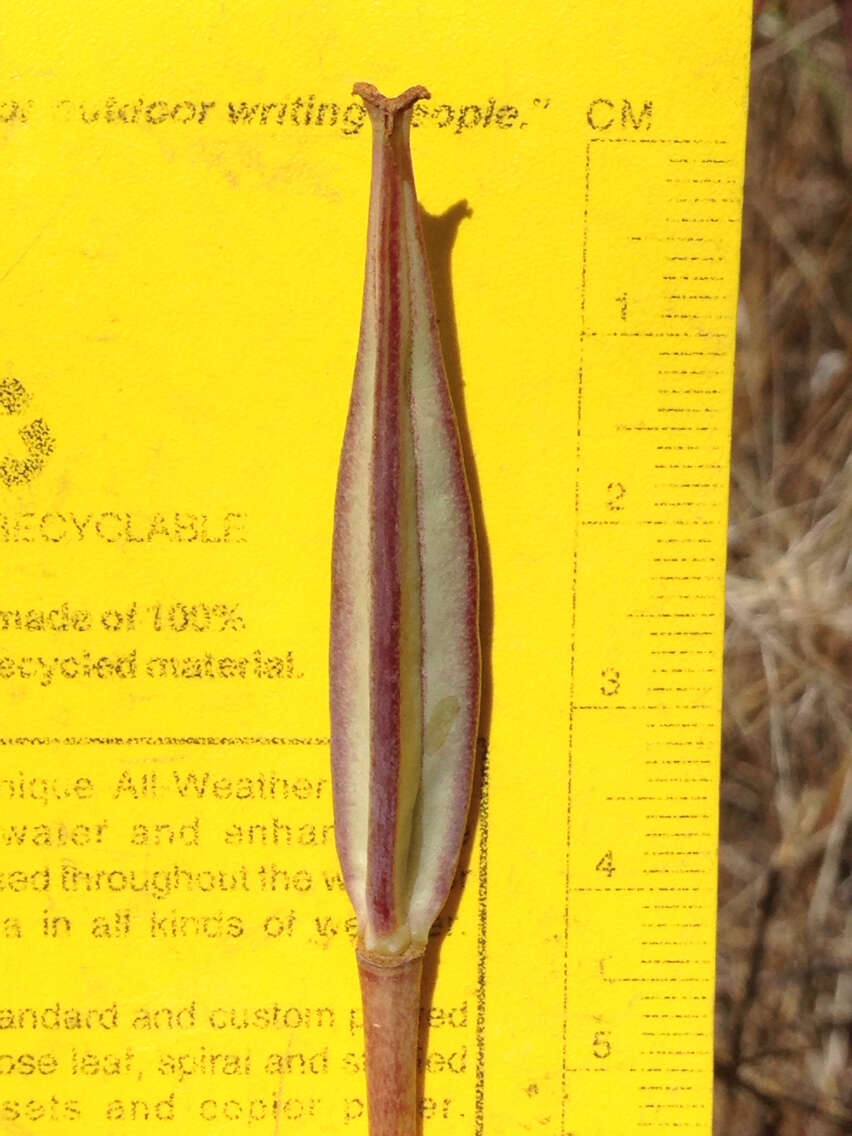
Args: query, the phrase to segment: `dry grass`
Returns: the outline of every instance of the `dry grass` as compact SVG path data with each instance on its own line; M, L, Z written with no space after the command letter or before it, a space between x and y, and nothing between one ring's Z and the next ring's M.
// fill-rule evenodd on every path
M852 1132L852 654L852 12L852 4L791 0L764 4L755 31L745 219L737 387L735 399L729 570L718 980L718 1078L716 1132L719 1136L831 1136Z

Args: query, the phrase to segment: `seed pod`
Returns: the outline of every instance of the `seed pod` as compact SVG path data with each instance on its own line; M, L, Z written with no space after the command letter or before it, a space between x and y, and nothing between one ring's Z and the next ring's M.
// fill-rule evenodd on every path
M415 1070L421 960L432 924L446 901L461 848L470 796L480 685L476 551L471 505L443 360L411 166L409 135L413 104L429 92L417 86L390 100L366 83L353 88L366 104L373 131L372 174L363 311L354 382L341 459L335 509L330 667L331 677L332 765L337 846L346 886L357 915L372 1136L408 1136L415 1132Z

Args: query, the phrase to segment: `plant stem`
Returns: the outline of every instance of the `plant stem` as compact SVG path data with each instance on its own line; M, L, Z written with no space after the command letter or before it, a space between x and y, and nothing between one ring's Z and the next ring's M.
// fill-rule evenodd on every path
M357 955L363 1007L370 1136L417 1136L417 1051L420 997L423 955L394 957L376 955L358 950Z

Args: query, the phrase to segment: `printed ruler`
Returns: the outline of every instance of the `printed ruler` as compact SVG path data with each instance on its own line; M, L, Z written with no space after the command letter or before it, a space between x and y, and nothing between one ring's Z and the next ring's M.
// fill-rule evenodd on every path
M722 663L729 431L741 196L738 153L724 137L613 138L603 135L587 144L583 243L581 360L576 430L575 548L570 587L572 638L570 683L569 824L567 861L563 1134L581 1136L618 1132L711 1131L720 692Z

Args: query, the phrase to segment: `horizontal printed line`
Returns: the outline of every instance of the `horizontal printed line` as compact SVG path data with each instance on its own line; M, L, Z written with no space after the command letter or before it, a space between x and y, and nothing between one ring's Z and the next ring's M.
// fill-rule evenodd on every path
M658 869L642 869L642 874L653 874L658 875L662 874L673 875L699 874L706 875L709 869L670 869L660 868Z
M640 945L660 947L675 946L697 946L706 949L710 944L705 940L698 941L682 940L641 940ZM679 961L677 960L647 960L652 962L663 961ZM695 960L686 960L689 961L697 961Z
M705 977L641 977L615 977L607 979L608 982L615 983L621 982L644 983L648 984L655 983L666 983L670 984L689 983L705 983L709 980ZM654 1070L646 1070L650 1072ZM677 996L670 996L673 998Z
M714 763L709 759L702 759L693 758L689 759L645 759L643 764L650 765L710 765ZM675 743L665 742L666 745ZM704 745L709 743L696 743Z
M654 1050L640 1051L640 1055L655 1056L698 1056L709 1057L711 1054L709 1050L702 1049L697 1051L683 1050Z
M717 415L722 413L722 408L715 406L685 407L666 406L657 406L657 413L664 413L697 414L712 414ZM708 392L699 390L693 393L704 394ZM672 393L685 393L676 390Z
M674 1086L667 1084L663 1084L655 1085L649 1084L647 1085L640 1085L640 1090L645 1091L688 1092L693 1092L693 1087L689 1085L684 1085ZM707 1105L671 1103L654 1102L641 1106L647 1108L697 1108L706 1109ZM653 1122L640 1122L640 1126L648 1126Z
M648 779L649 784L670 784L674 783L689 784L711 784L715 783L715 779L698 777L693 778L681 777L652 777Z
M707 910L706 906L696 904L692 905L677 903L675 904L661 904L649 905L643 904L643 909L664 910L672 910L681 913L686 910ZM712 909L715 913L715 902Z
M712 967L713 959L639 959L643 966L684 967Z
M687 631L683 630L673 631L658 631L654 630L649 632L650 637L709 637L717 635L715 631Z
M0 745L98 745L111 746L134 745L198 745L205 746L234 745L307 746L326 746L330 744L329 738L311 737L257 736L75 736L61 737L39 736L16 736L0 737Z
M714 618L720 613L714 610L709 612L627 612L627 618L646 619L665 619L670 618L674 619L685 618Z
M655 1037L705 1037L705 1031L642 1031L640 1036ZM694 1105L689 1107L706 1107L704 1106ZM652 1106L642 1106L645 1107L654 1107Z
M709 766L715 763L710 759L688 758L681 758L679 759L644 759L644 764L649 765L702 766ZM678 744L667 740L662 742L657 741L649 744L652 746L657 746L662 745L666 746ZM709 741L703 741L701 742L690 742L689 745L698 745L702 748L707 748Z
M706 656L715 654L715 652L708 650L686 649L674 649L668 648L666 649L654 649L649 653L652 655L687 655Z
M641 795L637 796L625 795L615 795L606 797L606 801L662 801L666 800L673 801L677 800L682 801L692 800L699 801L706 801L710 799L706 794L684 796L676 795Z
M617 337L640 338L663 338L667 339L678 338L705 338L726 339L730 338L729 333L723 332L696 331L692 332L685 331L679 332L640 332L583 330L580 335L584 338L599 338Z
M665 218L666 223L681 224L694 224L703 223L712 224L735 223L739 223L739 217L710 217L706 218L696 217L684 217L669 217Z
M690 145L725 146L729 145L729 139L677 137L669 138L645 138L603 137L597 136L589 139L590 144L639 144L668 145ZM670 159L670 161L688 161L691 159Z
M638 242L649 240L669 242L678 241L696 243L715 243L715 241L709 237L699 236L650 236L634 235L629 238L631 241Z
M703 831L661 832L649 831L642 834L647 838L672 839L713 839L715 834L709 831ZM676 850L673 854L677 855L683 853ZM646 855L655 854L646 851ZM711 851L715 853L715 846ZM659 854L672 854L669 852Z

